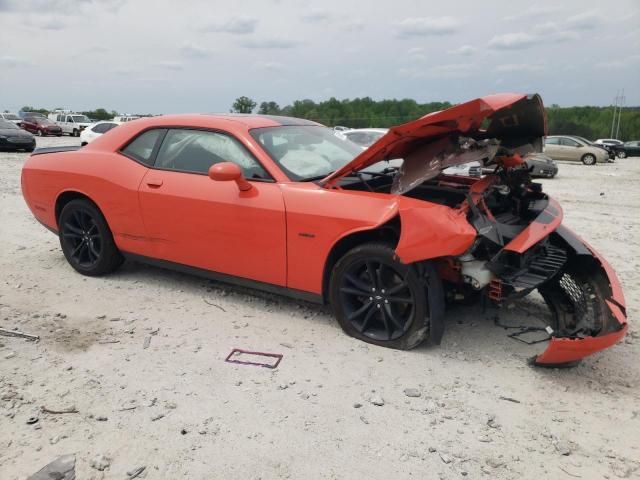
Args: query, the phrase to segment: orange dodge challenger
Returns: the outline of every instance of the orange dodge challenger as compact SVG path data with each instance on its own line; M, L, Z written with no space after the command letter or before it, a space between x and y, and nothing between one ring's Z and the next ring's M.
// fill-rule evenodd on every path
M116 270L126 257L307 300L330 303L342 328L349 335L380 346L409 350L427 339L439 345L443 332L446 300L462 298L504 305L537 289L553 313L547 349L532 360L538 365L569 365L620 340L627 331L625 302L619 281L606 260L562 224L562 209L531 179L525 163L527 156L541 151L547 123L539 95L501 94L480 98L390 129L366 151L334 135L330 129L309 120L270 116L221 114L171 115L136 120L117 127L85 147L39 149L27 160L22 172L22 193L35 218L59 236L62 250L70 265L83 275L103 275ZM446 168L474 161L493 167L494 172L479 179L447 173Z

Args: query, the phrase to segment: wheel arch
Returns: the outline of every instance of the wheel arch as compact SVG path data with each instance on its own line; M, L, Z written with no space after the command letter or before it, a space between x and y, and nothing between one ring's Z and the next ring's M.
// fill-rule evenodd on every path
M322 296L324 303L328 302L329 285L333 268L338 260L350 250L361 244L374 241L380 241L388 243L395 249L399 241L400 235L400 219L398 214L391 219L383 224L370 229L357 231L348 233L336 241L329 252L326 259L323 271L322 286Z
M56 224L59 228L59 218L61 213L63 209L67 204L73 200L80 199L87 200L93 204L102 214L104 217L104 214L98 205L91 197L84 193L74 190L66 190L68 191L61 192L56 199L55 206L55 218Z

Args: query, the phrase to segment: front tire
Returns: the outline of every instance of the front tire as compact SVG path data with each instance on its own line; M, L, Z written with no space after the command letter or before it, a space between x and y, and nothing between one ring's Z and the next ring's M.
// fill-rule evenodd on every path
M123 263L123 258L114 242L112 234L104 217L96 206L90 201L83 199L71 200L63 209L58 219L60 244L66 259L75 270L84 275L91 276L97 276L109 273L117 269Z
M625 156L627 156L625 151L621 151L617 153L618 158L623 159L627 157Z
M438 344L442 333L442 320L444 313L444 297L441 283L434 266L429 261L418 265L408 265L401 262L390 245L380 243L366 243L349 251L335 265L332 272L329 297L336 317L343 330L350 336L372 344L392 348L406 350L416 347L431 335Z
M592 154L584 154L581 159L583 164L591 166L596 164L596 157Z

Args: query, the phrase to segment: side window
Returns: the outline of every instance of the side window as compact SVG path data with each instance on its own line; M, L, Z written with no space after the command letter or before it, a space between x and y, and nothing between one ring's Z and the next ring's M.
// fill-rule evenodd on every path
M95 126L94 126L92 130L93 132L98 133L104 133L108 130L106 128L108 124L99 124Z
M545 140L545 144L548 145L557 145L559 144L559 140L556 136L556 138L548 138Z
M578 147L579 146L578 142L568 138L562 138L561 140L561 144L565 146L576 147Z
M153 166L152 155L157 142L160 137L167 130L161 129L155 129L153 130L148 130L137 137L125 147L122 149L122 153L148 166Z
M111 123L105 123L105 128L103 133L105 133L117 126L117 124Z
M246 178L251 179L269 179L270 177L262 167L244 147L235 139L228 135L214 132L184 129L175 129L168 132L157 155L156 168L206 174L212 164L224 162L232 162L241 167Z

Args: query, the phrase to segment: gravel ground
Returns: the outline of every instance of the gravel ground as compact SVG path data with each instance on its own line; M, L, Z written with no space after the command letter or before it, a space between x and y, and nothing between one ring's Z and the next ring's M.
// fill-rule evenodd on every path
M492 323L496 312L473 307L451 308L442 345L401 352L367 345L345 336L325 308L132 263L107 278L82 278L66 264L56 237L34 221L20 194L20 169L27 154L0 153L0 326L40 335L40 343L0 336L0 479L24 479L61 454L76 453L78 479L122 479L138 467L146 467L141 476L151 479L274 478L390 479L403 478L589 479L640 478L640 378L638 312L640 297L640 159L632 158L594 167L562 163L557 179L543 181L545 189L559 200L565 209L565 222L603 253L618 272L626 295L632 332L622 343L570 370L547 370L528 367L526 359L542 349L508 339L507 332ZM283 360L275 371L223 362L233 347L284 354ZM548 317L540 298L530 297L499 313L502 323L533 324ZM77 143L77 138L37 138L40 146ZM54 411L73 407L74 413L42 413L42 406Z

